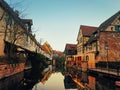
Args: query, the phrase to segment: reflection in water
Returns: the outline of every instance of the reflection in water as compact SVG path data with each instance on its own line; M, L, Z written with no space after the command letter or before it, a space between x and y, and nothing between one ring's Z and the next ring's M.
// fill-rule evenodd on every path
M34 86L32 90L64 90L64 85L63 81L64 77L60 72L56 73L52 73L52 74L46 82L46 83L39 82L39 83Z
M98 77L100 78L96 78L96 90L114 90L118 89L115 85L115 82L114 84L115 80L113 79L102 77ZM104 80L104 81L103 82L103 80ZM120 90L120 87L119 89Z
M70 74L71 74L73 79L78 80L76 82L77 86L80 86L76 88L79 90L83 90L84 87L85 89L86 90L120 90L120 87L115 86L115 82L116 80L112 78L109 78L101 76L89 75L91 74L88 75L87 73L78 71L70 68L66 68L68 69L66 71Z
M24 75L24 73L22 72L20 73L19 73L13 76L11 76L8 78L4 78L1 80L0 81L0 90L17 90L17 89L19 86L19 82L23 79Z
M53 70L51 66L43 70L42 72L41 70L29 70L15 75L8 78L3 78L5 79L0 80L0 90L85 90L83 89L88 90L120 90L120 87L115 86L115 79L107 78L102 76L88 75L87 73L79 71L69 68L65 69L67 70L65 72L64 69L59 69L54 67L54 69Z
M77 86L70 75L65 75L64 78L64 83L65 89L76 89L77 87Z
M72 81L72 77L67 74L65 75L64 76L65 72L63 68L58 69L58 67L56 70L55 66L51 71L49 70L45 73L43 78L42 78L40 82L35 85L34 86L32 89L33 90L78 90L76 89L77 87L73 80ZM48 73L51 72L53 73Z
M20 81L19 86L17 89L14 90L29 90L37 83L39 82L37 81L43 77L43 76L40 72L36 71L35 72L32 68L31 70L25 71L24 74L24 78Z

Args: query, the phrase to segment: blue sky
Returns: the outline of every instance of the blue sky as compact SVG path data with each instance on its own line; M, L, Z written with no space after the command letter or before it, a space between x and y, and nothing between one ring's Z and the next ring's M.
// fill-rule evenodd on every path
M53 49L63 51L65 47L66 43L70 43L74 44L78 43L76 41L79 30L80 25L98 26L107 19L114 14L120 10L120 0L19 0L20 1L24 1L18 6L19 10L21 8L26 10L22 13L24 13L28 15L24 18L29 18L33 19L33 33L37 34L36 35L36 39L39 41L41 38L43 43L46 41L50 44ZM10 1L12 2L11 3L18 2L18 0L6 0L7 1L10 3Z

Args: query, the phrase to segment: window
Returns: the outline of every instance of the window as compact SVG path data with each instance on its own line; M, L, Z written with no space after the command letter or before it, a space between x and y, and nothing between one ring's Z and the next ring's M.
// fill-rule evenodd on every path
M116 25L115 28L116 31L120 31L120 26Z
M89 56L86 56L86 61L90 60L89 59Z

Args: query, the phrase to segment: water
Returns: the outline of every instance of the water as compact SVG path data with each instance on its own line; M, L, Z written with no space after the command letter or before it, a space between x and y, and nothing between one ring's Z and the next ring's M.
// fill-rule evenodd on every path
M4 78L1 80L0 81L0 90L14 90L19 86L19 82L23 79L24 75L24 73L22 72L20 73L19 73L13 76L11 76L8 78Z
M97 76L89 74L72 69L68 68L65 70L62 68L58 69L54 68L55 69L48 68L46 69L43 70L45 71L40 71L30 70L23 72L20 73L15 75L8 78L3 78L5 79L0 80L0 90L120 90L120 87L117 87L115 84L116 79L113 79L101 76ZM75 83L75 81L72 80L77 80L77 83ZM83 87L81 86L82 84L83 86Z
M63 83L64 79L64 76L59 72L55 72L57 73L53 73L50 75L48 80L43 82L40 82L35 85L32 90L64 90L64 81Z

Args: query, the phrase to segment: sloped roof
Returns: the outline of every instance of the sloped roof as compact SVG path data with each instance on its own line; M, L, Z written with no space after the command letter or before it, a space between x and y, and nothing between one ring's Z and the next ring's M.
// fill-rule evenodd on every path
M46 41L43 45L47 50L49 53L50 54L54 53L53 52L53 50L49 43Z
M48 50L44 47L46 46L42 45L40 46L43 51L47 53L48 53Z
M22 28L26 29L26 28L22 21L18 16L18 14L14 12L12 8L3 0L0 0L0 7L1 5L3 9L12 16L14 20L22 26Z
M63 52L55 50L53 50L53 54L63 54Z
M97 31L98 27L90 26L84 25L80 25L79 32L77 38L78 41L80 33L82 33L83 36L90 36L95 32Z
M118 15L120 15L120 11L118 11L118 12L109 18L105 21L99 26L98 30L103 31L110 25L111 25L111 23L115 20ZM119 19L120 21L120 16Z
M75 50L73 49L77 50L77 44L66 44L66 47L64 47L68 50Z
M63 55L63 52L59 51L53 50L53 58L60 57L64 56ZM54 56L57 54L59 56Z
M24 22L22 23L30 23L28 24L33 25L33 23L32 19L20 19Z
M117 17L118 16L120 15L120 11L118 11L118 12L109 18L100 25L97 30L101 31L105 31L105 30L108 26L112 24L112 23ZM95 41L100 37L98 35L95 35L91 36L91 37L85 45L92 43L94 41ZM120 17L117 18L120 20Z
M83 37L84 36L91 36L97 29L97 27L92 26L88 26L82 25L80 26L80 30L82 30Z

